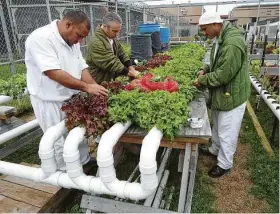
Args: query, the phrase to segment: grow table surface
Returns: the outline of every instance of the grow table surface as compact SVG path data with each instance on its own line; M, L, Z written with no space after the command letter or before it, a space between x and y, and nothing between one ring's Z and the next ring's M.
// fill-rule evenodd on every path
M172 148L185 149L187 143L208 143L212 135L211 130L205 99L203 98L198 98L190 103L191 113L191 118L202 118L204 122L202 128L191 128L187 121L183 127L179 131L173 142L168 138L162 138L160 146L165 147ZM147 133L147 132L140 128L134 125L132 125L119 140L119 141L123 143L127 143L142 144L143 139Z

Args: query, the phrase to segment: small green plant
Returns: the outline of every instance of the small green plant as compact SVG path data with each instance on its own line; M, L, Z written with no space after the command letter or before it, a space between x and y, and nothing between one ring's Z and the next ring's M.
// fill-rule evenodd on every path
M13 76L13 75L11 71L10 65L0 65L0 80L6 80ZM26 68L25 64L17 64L15 65L16 67L16 74L25 74L26 72Z
M26 75L24 74L17 74L13 76L12 76L5 80L0 80L0 93L1 95L12 96L10 97L16 98L21 97L27 86L26 83Z

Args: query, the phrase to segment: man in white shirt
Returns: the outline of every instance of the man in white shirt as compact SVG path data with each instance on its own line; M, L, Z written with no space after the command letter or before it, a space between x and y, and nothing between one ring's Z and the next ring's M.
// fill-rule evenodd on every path
M78 11L68 11L62 20L55 20L50 24L35 30L27 39L25 45L26 50L25 55L25 62L27 69L27 86L35 115L39 122L40 126L44 132L50 127L54 126L64 119L65 115L61 110L62 103L73 95L80 91L84 91L96 95L102 95L107 96L108 92L105 88L97 84L88 71L88 66L82 56L79 43L87 36L90 30L90 23L85 13ZM63 159L63 149L64 139L62 136L54 145L56 159L59 170L65 170L65 163ZM82 164L86 164L90 159L88 153L88 148L86 143L80 149L81 160Z

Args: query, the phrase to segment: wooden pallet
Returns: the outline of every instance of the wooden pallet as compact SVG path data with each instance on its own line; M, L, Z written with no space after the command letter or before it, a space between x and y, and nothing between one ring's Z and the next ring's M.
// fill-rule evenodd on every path
M66 189L47 184L39 183L30 180L12 176L2 175L0 178L0 213L30 213L47 212L49 213L57 211L62 203L69 195L72 190L70 189ZM20 164L25 165L36 167L40 167L38 165L34 165L23 163ZM86 169L90 171L90 168Z

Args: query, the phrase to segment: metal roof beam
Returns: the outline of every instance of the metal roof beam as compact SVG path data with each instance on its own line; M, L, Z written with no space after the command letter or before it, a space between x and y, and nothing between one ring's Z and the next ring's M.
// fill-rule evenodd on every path
M186 7L203 6L218 5L237 4L244 4L259 3L259 0L235 0L231 1L219 1L207 2L191 3L193 2L187 3L173 4L169 4L151 5L146 5L150 8L163 8L180 7ZM261 4L266 3L279 3L279 0L260 0ZM136 1L134 0L125 0L122 2L127 3L131 3ZM148 0L137 0L137 2L145 3ZM160 0L155 0L158 1L162 1Z

